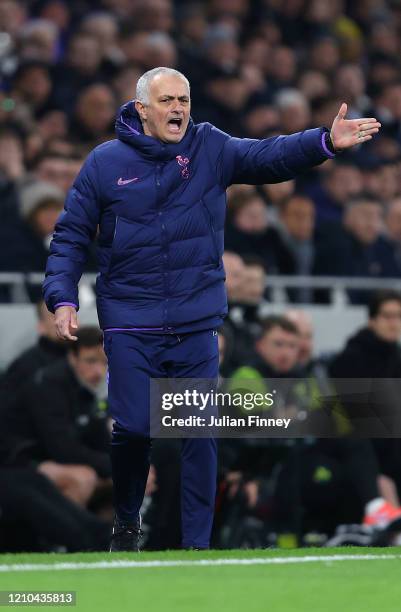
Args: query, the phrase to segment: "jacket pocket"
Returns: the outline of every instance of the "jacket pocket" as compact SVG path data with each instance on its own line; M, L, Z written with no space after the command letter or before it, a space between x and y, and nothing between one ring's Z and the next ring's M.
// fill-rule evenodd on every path
M208 225L212 244L212 254L213 260L217 268L220 264L220 257L216 233L214 226L212 215L203 200L201 200L201 205L205 219Z

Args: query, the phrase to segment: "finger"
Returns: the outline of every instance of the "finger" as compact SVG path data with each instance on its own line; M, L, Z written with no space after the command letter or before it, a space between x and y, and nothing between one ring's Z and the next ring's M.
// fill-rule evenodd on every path
M357 138L356 141L357 144L360 144L371 139L372 139L372 135L367 135L360 138Z
M370 123L366 122L364 123L359 125L359 131L365 131L374 128L379 128L381 127L381 123L377 122L372 122Z
M343 102L339 110L338 115L341 119L344 119L346 115L347 111L347 104Z
M78 339L78 338L79 337L71 335L69 332L65 335L64 339L66 340L75 341L79 340Z
M369 129L363 130L363 136L370 134L374 134L379 132L379 128L373 128Z
M70 334L69 325L70 327L70 319L69 317L59 321L58 326L58 334L61 339L68 340L77 340L77 337Z
M361 125L365 123L378 123L377 119L375 118L360 118L356 120L360 125Z

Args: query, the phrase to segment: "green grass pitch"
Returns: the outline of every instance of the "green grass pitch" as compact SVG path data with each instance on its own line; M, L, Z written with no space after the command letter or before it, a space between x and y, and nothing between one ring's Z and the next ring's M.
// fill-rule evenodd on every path
M242 550L195 552L177 551L154 553L16 554L0 554L0 590L37 591L76 591L77 601L76 606L67 608L87 612L97 611L118 612L240 612L395 612L401 610L401 548L359 548L348 547L335 549L261 550ZM41 609L60 609L60 606L41 606ZM1 609L18 608L6 606ZM46 565L40 571L39 565ZM29 609L40 607L33 605Z

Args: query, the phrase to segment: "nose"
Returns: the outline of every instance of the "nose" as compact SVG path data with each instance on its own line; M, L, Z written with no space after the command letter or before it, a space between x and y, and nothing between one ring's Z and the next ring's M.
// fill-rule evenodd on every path
M182 102L180 100L176 99L173 103L173 107L172 108L173 112L182 112L184 107Z

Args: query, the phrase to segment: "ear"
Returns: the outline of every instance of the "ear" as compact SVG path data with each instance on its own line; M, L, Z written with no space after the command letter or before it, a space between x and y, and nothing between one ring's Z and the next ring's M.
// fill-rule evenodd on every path
M135 102L135 108L137 111L141 119L141 120L146 121L147 117L147 113L145 105L141 102L137 100Z

